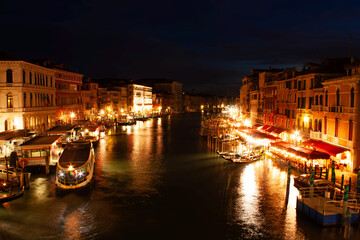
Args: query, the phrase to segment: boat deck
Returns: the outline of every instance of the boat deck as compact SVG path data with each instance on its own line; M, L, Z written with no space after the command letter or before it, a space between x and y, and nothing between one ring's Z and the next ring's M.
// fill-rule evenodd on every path
M305 196L304 195L297 199L297 212L304 214L323 226L338 225L342 223L343 219L342 217L344 209L344 202L341 200L334 200L330 198L324 197L320 195L315 194L312 198L310 195ZM355 198L353 199L349 199L346 206L351 208L351 223L359 223L359 207L357 203L358 199ZM305 193L310 194L310 192Z

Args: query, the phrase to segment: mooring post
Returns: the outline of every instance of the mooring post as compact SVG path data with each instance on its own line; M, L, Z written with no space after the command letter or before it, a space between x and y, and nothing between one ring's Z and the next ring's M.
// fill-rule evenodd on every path
M359 195L360 191L360 170L359 168L357 175L357 192Z
M349 192L349 186L347 185L346 184L345 189L343 200L343 210L342 219L343 225L344 227L346 223L346 219L347 213L346 215L347 209L348 196Z
M348 182L349 188L349 194L351 191L351 184L352 180L350 176L349 180L349 184Z

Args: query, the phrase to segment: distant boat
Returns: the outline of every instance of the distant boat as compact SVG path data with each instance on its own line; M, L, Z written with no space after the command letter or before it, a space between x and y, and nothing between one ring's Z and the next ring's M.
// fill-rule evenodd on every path
M84 187L88 185L91 181L93 177L94 170L95 164L95 159L94 150L91 142L87 141L79 141L81 140L69 143L64 150L57 164L56 177L55 183L58 188L63 189L76 189Z
M262 155L260 153L259 155L247 156L238 156L231 158L231 161L235 163L249 163L257 161L261 159Z

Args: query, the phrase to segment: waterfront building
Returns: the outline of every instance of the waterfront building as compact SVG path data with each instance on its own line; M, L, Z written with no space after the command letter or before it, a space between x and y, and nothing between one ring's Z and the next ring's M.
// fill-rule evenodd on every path
M84 119L84 114L82 106L81 91L82 80L83 74L73 72L62 69L60 69L61 65L57 65L54 69L55 71L56 93L57 99L57 109L56 118L64 123L71 123L75 119Z
M328 153L339 168L351 171L360 166L359 145L357 127L359 115L355 107L358 103L360 71L360 64L356 62L346 65L350 59L326 59L320 64L307 63L303 70L291 68L275 72L262 72L257 75L253 73L243 79L243 85L240 91L240 106L242 113L254 123L260 123L259 119L263 116L263 124L287 130L286 140L291 141L290 136L295 136L291 130L297 130L299 134L298 139L302 138L303 144L314 149ZM263 96L263 114L259 111L261 104L261 96ZM259 87L254 87L259 80ZM344 76L346 70L347 76Z
M182 83L175 81L167 79L159 78L146 78L144 79L138 79L134 81L134 83L152 87L152 91L156 94L157 98L161 98L162 105L161 106L163 112L167 112L171 113L176 112L182 112Z
M189 112L194 112L201 111L202 102L201 101L201 96L187 93L184 93L183 96L183 107L184 111Z
M128 112L128 103L127 98L128 100L128 95L127 86L118 86L113 88L117 91L118 91L119 95L118 102L119 100L118 104L119 114L129 113Z
M139 115L147 115L152 113L153 104L152 101L152 88L147 86L132 83L127 85L128 95L128 101L127 105L128 107L128 111L134 114Z
M71 123L75 119L83 119L84 117L81 100L81 89L83 74L78 73L65 69L65 64L53 64L49 59L41 60L42 59L31 61L36 64L53 70L55 74L56 100L56 119L58 123Z
M96 83L91 82L89 78L83 82L82 87L81 94L82 98L83 110L85 118L91 121L92 121L97 118L98 110L98 84Z
M1 52L0 57L0 131L4 131L14 129L27 129L39 133L44 133L46 129L50 128L55 124L56 110L56 100L55 77L56 71L51 69L28 62L7 53Z
M107 108L110 107L110 94L108 94L107 89L108 88L103 87L99 87L98 90L98 104L99 110L100 112L105 111L106 111Z

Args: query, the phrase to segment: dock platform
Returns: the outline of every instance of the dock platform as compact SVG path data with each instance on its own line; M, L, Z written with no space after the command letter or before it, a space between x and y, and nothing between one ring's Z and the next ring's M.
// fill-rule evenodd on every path
M296 208L297 212L303 214L323 226L334 226L342 224L343 220L342 216L343 214L343 200L334 200L319 195L315 195L311 198L308 193L308 195L303 195L297 198ZM348 200L347 205L351 210L351 223L359 223L359 208L358 199L359 198L355 197Z

